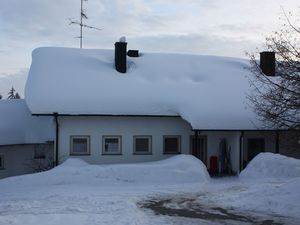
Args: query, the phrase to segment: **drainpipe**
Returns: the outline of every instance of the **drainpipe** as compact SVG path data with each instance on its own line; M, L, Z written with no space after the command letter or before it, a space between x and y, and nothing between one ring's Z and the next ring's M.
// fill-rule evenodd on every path
M194 146L192 153L193 155L197 157L198 155L198 146L197 142L198 136L198 130L194 130L194 144L193 148Z
M275 149L276 153L279 153L279 132L280 131L276 130L276 138Z
M59 140L59 128L58 117L58 113L56 112L54 113L53 114L55 120L56 128L56 140L55 144L56 142L55 151L55 160L54 165L57 166L58 166L58 154L59 150L58 152Z
M242 159L243 153L243 145L244 131L241 131L239 142L240 146L239 145L240 150L239 159L240 163L239 164L239 172L241 172L243 168L243 163Z

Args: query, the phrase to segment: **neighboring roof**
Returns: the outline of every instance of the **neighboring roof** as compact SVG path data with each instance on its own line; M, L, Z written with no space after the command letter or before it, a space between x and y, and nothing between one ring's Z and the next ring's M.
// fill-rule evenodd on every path
M37 48L32 55L32 62L25 90L25 97L32 114L51 114L55 112L60 114L127 115L158 115L171 116L178 115L190 123L194 129L256 129L259 124L254 113L247 106L246 92L250 90L247 76L251 73L248 69L249 61L241 59L211 56L152 53L142 53L140 57L136 58L127 57L128 61L128 71L124 75L114 70L114 50L96 50L61 48Z
M32 116L24 100L0 100L0 116L1 120L0 125L0 145L23 144L39 143L43 143L47 141L54 141L54 126L52 117L42 117Z

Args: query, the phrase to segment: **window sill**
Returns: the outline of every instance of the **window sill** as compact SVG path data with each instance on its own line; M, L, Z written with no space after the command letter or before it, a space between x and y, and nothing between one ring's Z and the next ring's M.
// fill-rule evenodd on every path
M122 155L122 153L102 153L102 155Z
M166 152L168 153L165 152L162 154L167 155L174 155L181 154L181 152Z
M89 153L70 153L70 156L88 156L92 154Z
M133 155L152 155L152 152L146 152L142 153L144 152L138 153L139 152L134 152Z

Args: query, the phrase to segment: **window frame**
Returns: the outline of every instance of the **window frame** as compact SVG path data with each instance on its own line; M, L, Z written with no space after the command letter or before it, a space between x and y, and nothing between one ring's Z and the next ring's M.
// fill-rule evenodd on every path
M122 135L103 135L102 138L102 155L122 155ZM118 152L106 152L105 149L105 139L107 138L117 138L119 141L119 145Z
M136 155L152 155L152 135L134 135L133 138L133 154ZM146 152L136 151L136 139L138 139L139 138L145 138L143 139L147 138L149 142L148 143L149 150Z
M163 138L163 154L181 154L181 135L164 135ZM165 149L166 145L165 147L165 140L168 138L177 138L178 140L178 151L176 152L166 152Z
M70 155L75 156L83 156L92 154L90 152L90 135L71 135L70 138ZM87 141L87 152L74 152L73 149L73 140L77 138L80 139L86 139Z
M5 168L5 164L4 166L5 160L4 159L4 155L0 154L0 162L1 160L0 166L0 170L4 170Z

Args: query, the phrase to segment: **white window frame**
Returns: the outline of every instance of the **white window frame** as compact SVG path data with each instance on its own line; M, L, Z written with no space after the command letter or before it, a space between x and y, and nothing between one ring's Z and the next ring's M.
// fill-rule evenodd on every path
M4 160L4 155L0 155L0 159L1 163L0 166L0 170L5 169Z
M71 135L70 138L70 155L90 155L90 136L88 135ZM86 139L87 141L87 152L74 152L73 149L73 140L76 139Z
M120 135L103 135L102 138L102 155L121 155L122 153L122 136ZM118 139L119 144L118 149L118 151L116 152L109 152L105 151L105 140L108 139L112 139L110 138Z
M152 136L150 135L137 135L133 136L133 154L138 155L151 155L152 153ZM139 138L148 139L148 151L136 151L136 140Z
M164 135L163 138L163 154L181 154L181 135ZM168 138L177 138L178 140L178 150L175 152L176 151L172 152L166 152L165 149L166 145L165 147L165 140Z

